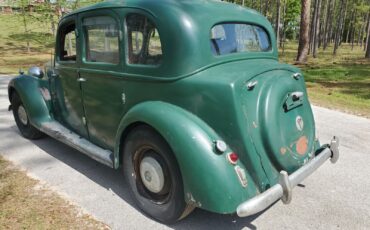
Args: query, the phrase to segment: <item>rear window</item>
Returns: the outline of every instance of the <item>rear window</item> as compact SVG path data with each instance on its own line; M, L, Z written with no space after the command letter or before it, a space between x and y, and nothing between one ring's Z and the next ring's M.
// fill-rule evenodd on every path
M213 54L217 56L235 53L256 52L266 52L271 51L271 46L270 39L266 31L261 27L255 25L245 24L226 23L214 26L211 31L211 47Z

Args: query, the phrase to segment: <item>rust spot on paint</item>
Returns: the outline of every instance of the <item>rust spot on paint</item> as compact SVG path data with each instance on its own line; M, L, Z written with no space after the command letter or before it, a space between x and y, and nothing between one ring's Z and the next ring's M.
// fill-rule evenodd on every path
M280 152L282 155L286 155L285 154L287 151L287 149L283 147L281 147Z
M303 155L306 153L308 146L308 140L306 136L303 136L299 138L296 144L296 149L298 154Z

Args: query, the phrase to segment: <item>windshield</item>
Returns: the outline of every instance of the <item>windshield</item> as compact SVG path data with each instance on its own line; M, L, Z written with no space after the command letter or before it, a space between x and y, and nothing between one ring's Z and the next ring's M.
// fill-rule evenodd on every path
M218 56L227 54L249 52L266 52L271 51L271 45L269 37L266 31L262 28L258 26L254 25L244 24L227 23L214 26L211 31L211 47L213 54Z

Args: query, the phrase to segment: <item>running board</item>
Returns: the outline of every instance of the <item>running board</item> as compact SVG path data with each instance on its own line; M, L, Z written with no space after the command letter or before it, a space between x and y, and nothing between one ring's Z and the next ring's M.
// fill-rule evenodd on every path
M56 139L85 154L95 160L99 162L112 168L114 167L113 160L113 154L111 151L103 149L97 146L73 132L66 128L58 122L54 121L52 122L45 122L41 124L40 130L46 134Z

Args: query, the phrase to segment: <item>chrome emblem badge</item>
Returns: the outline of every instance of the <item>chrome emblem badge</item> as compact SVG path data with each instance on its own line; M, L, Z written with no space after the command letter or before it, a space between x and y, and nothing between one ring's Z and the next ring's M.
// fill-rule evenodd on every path
M299 131L302 131L304 127L304 122L302 117L301 116L297 116L296 119L296 126Z

